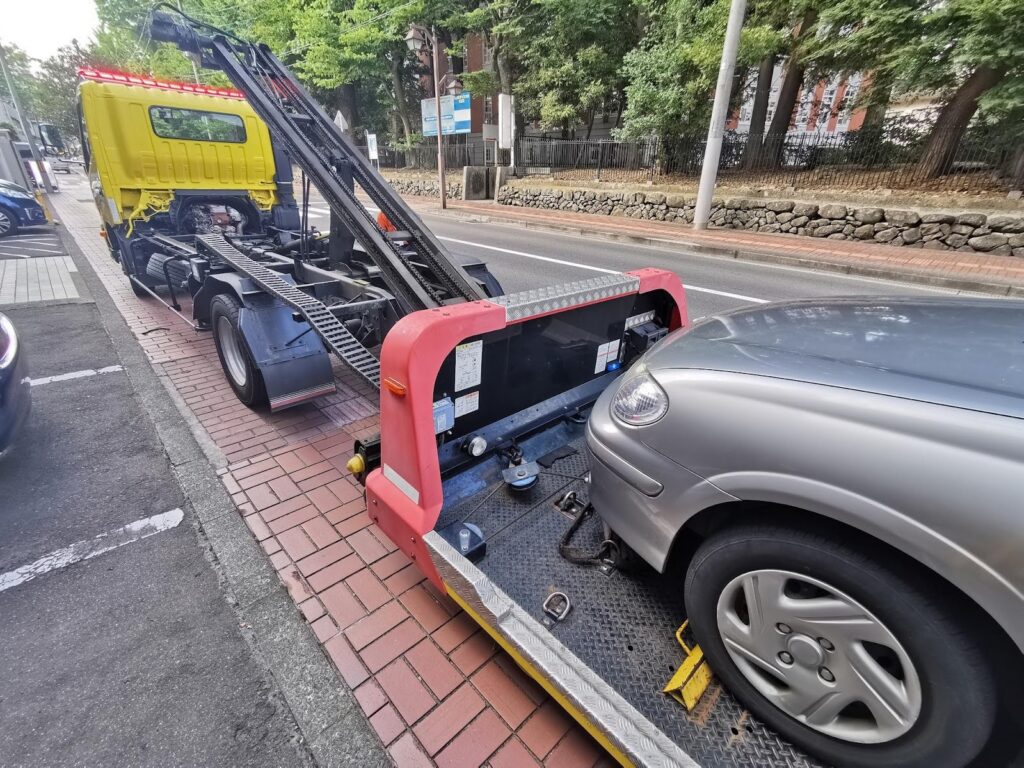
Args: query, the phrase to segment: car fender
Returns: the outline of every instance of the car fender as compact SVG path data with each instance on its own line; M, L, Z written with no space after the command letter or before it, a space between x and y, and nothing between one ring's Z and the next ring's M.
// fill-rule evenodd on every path
M1024 601L1024 595L1003 577L967 550L919 521L875 500L817 480L780 473L742 471L720 474L706 479L718 489L743 501L774 503L822 515L861 531L905 553L964 592L998 622L1024 652L1024 613L1018 608Z

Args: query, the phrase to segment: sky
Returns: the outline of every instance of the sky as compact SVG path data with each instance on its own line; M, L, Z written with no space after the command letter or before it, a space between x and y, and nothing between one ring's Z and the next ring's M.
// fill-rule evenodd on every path
M17 45L34 58L43 59L55 53L57 49L75 39L82 43L92 38L93 32L98 23L94 0L3 0L3 19L0 25L0 41Z

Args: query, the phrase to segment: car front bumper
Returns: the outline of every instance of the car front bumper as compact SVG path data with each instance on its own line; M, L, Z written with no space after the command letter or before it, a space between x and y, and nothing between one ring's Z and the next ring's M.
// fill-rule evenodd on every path
M590 499L598 515L635 553L659 571L663 571L677 533L688 518L703 508L736 499L644 443L643 428L622 427L611 415L610 404L617 388L614 384L604 392L593 407L586 430L586 439L591 475Z
M23 350L19 350L14 362L7 368L0 370L0 456L7 452L12 445L19 430L29 414L31 407L31 389L29 384L27 359Z

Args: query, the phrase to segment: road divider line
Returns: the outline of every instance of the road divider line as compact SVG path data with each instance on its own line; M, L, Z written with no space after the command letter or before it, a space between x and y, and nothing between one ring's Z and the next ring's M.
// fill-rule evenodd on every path
M70 372L68 373L28 380L30 385L34 387L57 382L95 376L123 371L122 365L113 365L98 369L88 369Z
M439 236L440 240L532 259L567 266L609 274L620 274L621 270L608 269L561 259L523 252L449 237ZM720 296L758 304L768 303L768 300L735 293L702 287L689 284L685 284L686 290Z
M169 511L133 522L90 539L80 541L47 554L33 562L0 575L0 592L13 588L45 574L97 556L178 526L185 517L182 509L176 508Z

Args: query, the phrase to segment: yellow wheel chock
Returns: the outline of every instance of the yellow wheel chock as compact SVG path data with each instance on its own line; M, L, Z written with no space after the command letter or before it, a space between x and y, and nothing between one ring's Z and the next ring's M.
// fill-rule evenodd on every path
M710 683L712 678L712 672L705 659L703 652L697 644L691 648L685 641L683 635L688 625L688 619L679 628L674 635L685 653L685 657L681 665L663 689L663 693L669 694L689 711L693 710Z

